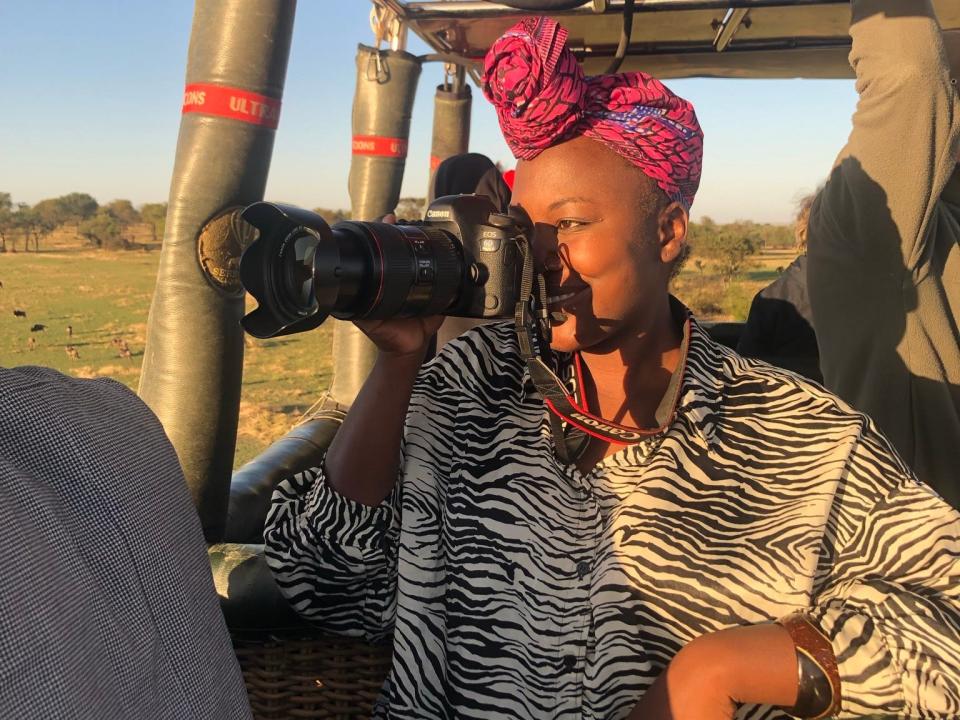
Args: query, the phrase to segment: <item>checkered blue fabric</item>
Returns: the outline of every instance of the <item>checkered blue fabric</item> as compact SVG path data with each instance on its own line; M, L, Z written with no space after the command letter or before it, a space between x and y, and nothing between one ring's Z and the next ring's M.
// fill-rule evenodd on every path
M213 587L203 536L177 458L158 420L134 394L113 380L75 380L45 368L0 369L0 654L0 718L138 718L247 718L251 715L241 675Z

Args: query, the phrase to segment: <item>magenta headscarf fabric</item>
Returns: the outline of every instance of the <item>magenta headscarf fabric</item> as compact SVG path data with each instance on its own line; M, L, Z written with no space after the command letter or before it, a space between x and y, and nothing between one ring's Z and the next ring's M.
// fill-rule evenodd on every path
M505 140L517 159L532 159L547 148L580 135L598 140L617 152L657 182L670 199L680 201L689 209L699 185L702 163L703 135L691 103L675 95L657 80L641 71L586 77L566 43L567 31L550 18L530 17L515 25L495 42L485 57L483 93L495 105Z

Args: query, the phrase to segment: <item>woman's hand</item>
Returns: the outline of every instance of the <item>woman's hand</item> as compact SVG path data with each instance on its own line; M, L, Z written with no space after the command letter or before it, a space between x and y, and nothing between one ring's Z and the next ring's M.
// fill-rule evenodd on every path
M790 707L797 701L797 668L796 653L792 639L783 627L773 624L762 624L728 629L702 636L683 647L634 708L628 720L731 720L739 703L762 704Z
M412 357L418 354L422 357L432 336L436 333L443 321L443 316L377 320L357 320L353 323L374 342L382 354L398 357Z

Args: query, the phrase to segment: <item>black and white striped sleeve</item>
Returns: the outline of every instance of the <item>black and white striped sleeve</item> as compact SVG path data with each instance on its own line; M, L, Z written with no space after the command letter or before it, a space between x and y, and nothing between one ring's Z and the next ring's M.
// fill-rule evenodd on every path
M327 484L323 464L281 482L274 492L264 531L266 559L283 594L300 615L328 632L380 642L392 635L396 613L398 558L404 477L415 476L420 483L442 484L449 470L458 389L450 384L455 377L450 361L438 358L423 367L415 384L404 429L397 484L391 494L376 508L347 499ZM420 516L420 506L412 507L413 516Z
M870 473L897 473L901 478L891 486L887 475L888 490L871 505L858 506L853 497L840 501L855 512L840 513L834 526L835 560L826 584L815 601L813 615L833 644L842 680L842 718L879 715L903 718L960 717L960 515L927 487L917 482L903 467L879 456L869 439L853 452L847 471L853 485Z
M395 609L396 575L396 542L398 534L398 487L378 507L370 507L344 497L328 485L322 465L284 480L275 490L265 527L265 557L283 594L299 614L328 632L367 639L373 642L381 641L391 634Z

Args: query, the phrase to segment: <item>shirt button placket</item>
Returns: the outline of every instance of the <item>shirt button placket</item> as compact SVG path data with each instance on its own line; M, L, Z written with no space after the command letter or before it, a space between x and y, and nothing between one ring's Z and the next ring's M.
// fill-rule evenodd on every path
M583 490L581 485L577 494L579 507L579 523L571 530L578 542L578 558L572 568L571 579L571 614L567 636L571 644L569 649L562 659L562 666L573 691L569 696L560 702L558 709L563 717L581 717L583 713L585 645L591 619L591 602L590 595L593 564L590 558L596 554L600 531L600 517L592 493Z

